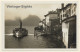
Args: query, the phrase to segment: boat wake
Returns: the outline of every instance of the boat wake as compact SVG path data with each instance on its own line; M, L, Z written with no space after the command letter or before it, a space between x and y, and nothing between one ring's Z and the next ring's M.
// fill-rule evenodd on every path
M14 35L11 33L9 34L4 34L7 35ZM33 34L27 34L30 35L35 35Z
M14 35L12 33L10 34L4 34L7 35Z
M27 34L30 35L35 35L33 34Z

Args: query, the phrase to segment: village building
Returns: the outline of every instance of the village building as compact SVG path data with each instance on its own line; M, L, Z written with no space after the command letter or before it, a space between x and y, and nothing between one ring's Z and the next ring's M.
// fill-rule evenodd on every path
M47 26L46 30L48 34L56 35L56 32L55 32L58 26L59 22L58 15L57 11L49 11L48 14L45 15L46 22L46 26Z
M45 19L42 20L43 32L46 30L46 24Z
M62 23L62 29L63 41L65 45L67 48L72 46L72 45L76 46L76 4L72 3L74 4L68 4L64 6L64 4L62 4L62 7L60 13L60 23Z

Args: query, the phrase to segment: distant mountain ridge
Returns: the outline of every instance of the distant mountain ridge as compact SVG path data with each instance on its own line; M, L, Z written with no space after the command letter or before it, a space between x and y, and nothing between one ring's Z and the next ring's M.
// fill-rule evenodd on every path
M40 18L38 16L34 15L29 15L29 16L22 20L22 25L25 26L37 26L40 20ZM15 19L16 20L5 20L5 26L19 26L19 21Z

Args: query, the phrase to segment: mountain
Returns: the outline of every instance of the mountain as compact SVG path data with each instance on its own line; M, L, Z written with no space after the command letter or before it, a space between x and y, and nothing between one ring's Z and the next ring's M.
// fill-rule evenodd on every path
M29 15L29 16L22 20L23 25L22 23L22 25L25 26L37 26L39 24L40 18L38 16L34 15ZM19 21L17 20L5 20L5 26L18 26L19 25Z
M34 26L38 25L40 20L38 16L34 15L30 15L21 22L23 22L23 26L27 25L30 26Z

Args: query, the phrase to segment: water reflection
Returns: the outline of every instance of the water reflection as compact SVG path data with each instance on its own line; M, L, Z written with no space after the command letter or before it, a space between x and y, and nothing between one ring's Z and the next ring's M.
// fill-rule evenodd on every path
M61 45L63 44L56 39L52 39L54 38L47 36L49 37L37 36L39 37L34 37L34 35L29 35L22 38L16 38L12 36L6 35L5 38L5 48L57 48L63 46Z

